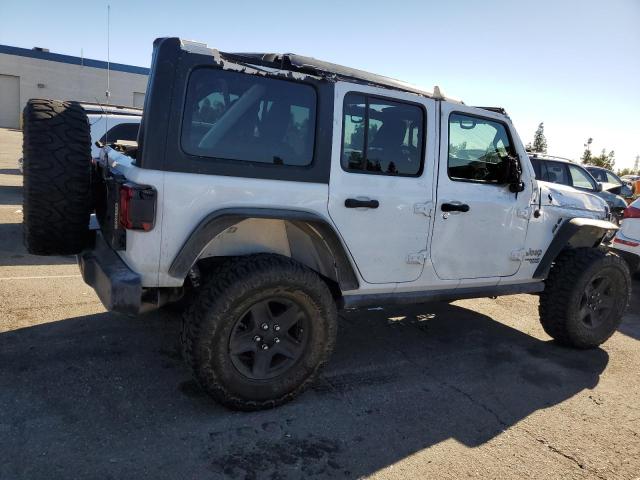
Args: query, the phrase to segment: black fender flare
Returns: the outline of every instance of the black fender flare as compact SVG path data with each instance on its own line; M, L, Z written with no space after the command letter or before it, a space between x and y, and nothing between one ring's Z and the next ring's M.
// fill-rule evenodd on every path
M207 215L197 226L183 245L174 259L168 271L169 275L176 278L185 278L209 242L226 229L244 220L253 218L283 220L291 223L310 236L314 242L319 242L332 256L337 280L342 291L359 289L358 279L345 249L333 227L319 215L311 212L281 209L253 208L229 208L215 211Z
M561 225L557 230L555 235L540 262L533 276L534 279L543 280L547 278L553 263L559 254L566 248L597 247L609 231L618 230L617 226L609 221L583 218L572 218Z

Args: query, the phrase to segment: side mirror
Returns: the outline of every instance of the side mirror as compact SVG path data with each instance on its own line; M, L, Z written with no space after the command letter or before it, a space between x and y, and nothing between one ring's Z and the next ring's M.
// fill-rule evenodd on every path
M602 192L603 190L603 186L601 182L597 182L596 191L597 192Z
M517 193L521 192L525 189L525 185L521 179L522 173L522 169L519 161L518 156L509 155L507 158L507 167L505 170L505 177L503 183L508 184L509 188L512 193Z

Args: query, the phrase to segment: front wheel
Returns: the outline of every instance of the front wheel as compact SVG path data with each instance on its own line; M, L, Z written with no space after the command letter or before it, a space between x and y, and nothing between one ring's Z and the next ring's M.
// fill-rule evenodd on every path
M631 281L629 269L623 259L613 253L594 248L578 248L565 251L557 258L545 283L545 289L540 298L540 319L545 332L560 343L582 349L597 347L608 339L616 330L620 323L625 309L629 302L631 290Z
M328 360L335 341L337 326L336 306L328 287L316 273L302 265L285 257L262 254L230 260L211 272L211 278L198 291L192 304L184 314L182 339L184 357L198 382L214 399L231 408L242 410L255 410L274 407L292 399L300 393L315 379L321 366Z

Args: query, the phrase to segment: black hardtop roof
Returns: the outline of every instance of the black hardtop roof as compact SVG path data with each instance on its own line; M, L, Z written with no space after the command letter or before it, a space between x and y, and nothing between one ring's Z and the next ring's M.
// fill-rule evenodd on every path
M292 53L241 53L219 52L224 59L235 62L242 62L281 70L285 70L308 74L336 80L341 79L382 86L431 98L439 98L439 92L429 92L399 80L361 70Z

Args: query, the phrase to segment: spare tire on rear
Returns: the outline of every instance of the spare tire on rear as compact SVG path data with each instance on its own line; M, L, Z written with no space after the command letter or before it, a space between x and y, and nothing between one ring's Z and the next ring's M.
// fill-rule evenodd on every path
M23 207L24 243L29 253L39 255L70 255L79 253L87 246L89 237L89 220L92 209L91 176L90 126L85 111L78 103L53 100L33 99L28 101L23 113L23 166L24 172Z

